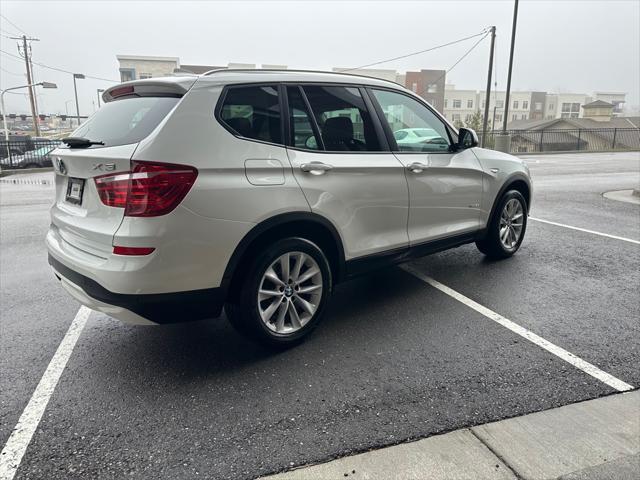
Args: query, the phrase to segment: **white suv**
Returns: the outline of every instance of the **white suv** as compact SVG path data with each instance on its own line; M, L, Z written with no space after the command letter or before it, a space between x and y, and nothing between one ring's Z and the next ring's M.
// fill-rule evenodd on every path
M56 193L47 240L50 264L66 290L84 305L130 323L167 323L220 316L223 305L230 321L242 332L271 345L289 345L299 340L317 326L335 283L376 268L472 242L487 256L503 258L514 254L524 238L532 188L527 167L518 157L479 148L474 131L454 128L419 96L396 84L373 78L331 73L289 71L225 70L199 76L150 79L119 84L103 93L105 105L51 154L56 174ZM424 128L438 135L427 142L398 142L396 132Z

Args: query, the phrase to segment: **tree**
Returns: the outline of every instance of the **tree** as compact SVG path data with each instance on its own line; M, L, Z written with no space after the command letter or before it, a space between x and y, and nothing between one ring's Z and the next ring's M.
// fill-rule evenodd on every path
M463 122L459 119L456 119L453 123L453 124L456 129L460 129L460 128L464 127L464 126Z
M466 127L472 129L478 133L482 132L483 121L483 117L479 109L474 114L473 113L467 122L466 120Z

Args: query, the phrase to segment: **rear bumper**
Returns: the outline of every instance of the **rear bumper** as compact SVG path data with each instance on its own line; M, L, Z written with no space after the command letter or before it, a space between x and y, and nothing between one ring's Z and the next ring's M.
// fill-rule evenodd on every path
M68 267L49 254L48 260L56 275L61 281L65 289L83 304L91 308L105 313L128 323L150 323L161 324L176 323L218 317L221 313L225 298L223 287L172 293L146 294L124 294L111 292L94 280L83 275Z

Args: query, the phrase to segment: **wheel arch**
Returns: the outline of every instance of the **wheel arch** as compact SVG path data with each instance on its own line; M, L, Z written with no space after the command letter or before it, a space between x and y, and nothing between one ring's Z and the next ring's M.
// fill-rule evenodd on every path
M517 190L525 197L527 214L529 213L531 196L531 186L530 181L524 174L516 173L508 178L504 183L493 201L493 202L487 225L490 224L494 216L499 201L506 192L510 190Z
M329 220L322 216L311 212L290 212L288 213L280 214L263 221L252 228L239 243L231 256L224 273L222 284L227 291L226 297L231 300L235 299L234 292L239 292L238 283L249 266L253 251L257 252L269 243L279 239L294 236L307 239L317 244L325 253L331 267L335 284L344 277L345 267L345 261L344 250L341 238L336 228Z

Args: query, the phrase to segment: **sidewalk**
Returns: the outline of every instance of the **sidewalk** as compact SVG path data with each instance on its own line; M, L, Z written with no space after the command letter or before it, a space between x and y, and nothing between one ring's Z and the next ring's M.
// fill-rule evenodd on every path
M414 442L402 444L266 477L262 480L279 480L384 479L449 480L459 479L490 480L497 479L623 480L640 478L640 390L579 403L484 425L460 430Z

